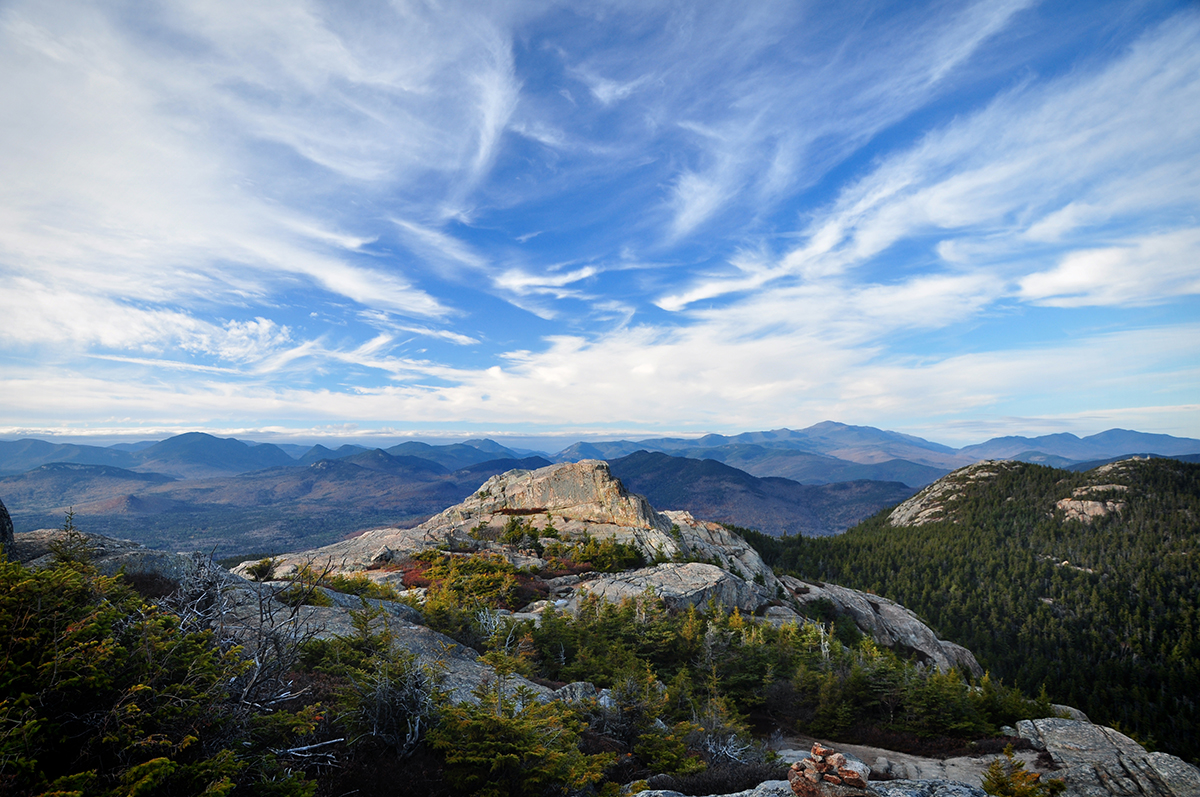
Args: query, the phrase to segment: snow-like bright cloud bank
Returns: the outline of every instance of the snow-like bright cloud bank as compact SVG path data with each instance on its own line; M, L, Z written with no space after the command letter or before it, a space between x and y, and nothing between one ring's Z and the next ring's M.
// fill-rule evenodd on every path
M711 4L689 8L654 3L368 4L184 2L129 8L57 0L7 3L0 15L0 364L0 429L70 432L193 428L451 432L732 431L845 420L964 442L1000 433L1132 427L1200 437L1200 13L1186 3L1041 4L1028 0L949 5Z

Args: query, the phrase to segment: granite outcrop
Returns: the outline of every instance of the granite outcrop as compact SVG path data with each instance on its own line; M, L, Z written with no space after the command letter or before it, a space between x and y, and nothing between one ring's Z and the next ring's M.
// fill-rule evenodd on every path
M1200 797L1200 769L1173 755L1147 751L1134 740L1114 729L1076 719L1046 718L1018 721L1016 728L1018 734L1049 754L1056 768L1053 775L1066 783L1066 797Z
M828 601L838 615L849 616L860 630L881 645L902 653L909 653L943 671L955 668L978 677L983 675L983 670L971 652L964 647L941 639L911 611L899 604L885 598L832 584L807 581L786 575L779 578L780 583L801 607L819 601Z
M687 511L656 512L644 497L628 492L603 461L587 460L532 470L513 470L490 478L469 498L412 529L379 528L330 546L277 556L277 572L285 577L309 563L346 573L362 573L379 582L397 581L403 576L390 567L421 551L440 548L462 552L498 554L517 567L541 570L550 564L535 551L497 541L514 516L540 536L550 532L565 543L579 543L588 539L613 541L636 548L645 560L660 564L621 574L599 574L557 585L556 597L573 607L584 590L614 601L652 588L670 604L681 606L706 602L710 597L748 612L763 608L779 592L778 580L756 551L739 536L717 523L697 520ZM244 573L251 563L244 563L233 570Z
M649 590L662 600L668 609L679 611L692 606L703 608L710 600L729 609L737 608L742 612L753 614L773 599L762 586L747 582L714 565L697 562L684 563L665 563L654 567L613 574L598 574L593 578L580 582L567 606L571 607L588 594L612 602L619 602L626 598L635 598Z

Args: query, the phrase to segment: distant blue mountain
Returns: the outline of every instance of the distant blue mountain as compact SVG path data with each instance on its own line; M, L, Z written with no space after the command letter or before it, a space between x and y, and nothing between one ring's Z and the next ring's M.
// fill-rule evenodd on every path
M1080 439L1074 434L1062 433L1031 438L1018 436L994 438L981 444L965 447L958 452L976 461L987 459L1013 459L1025 452L1033 451L1078 462L1109 459L1149 451L1165 456L1200 453L1200 440L1119 429L1113 429Z
M712 434L696 438L661 437L637 441L624 440L579 442L547 458L553 461L613 460L645 450L692 458L714 459L761 478L779 476L810 485L858 480L897 481L916 487L926 485L950 470L983 459L1015 459L1062 467L1081 462L1103 462L1144 451L1174 457L1200 453L1200 440L1117 429L1082 438L1066 433L1035 437L1011 436L996 438L957 450L919 437L873 428L826 421L800 430L779 429L730 435ZM193 432L154 442L144 441L107 447L54 443L33 439L0 442L0 473L21 473L54 462L109 466L188 479L225 476L278 467L300 467L324 460L349 459L371 449L349 443L333 450L321 444L309 447L250 442ZM461 444L435 445L409 440L384 450L391 457L427 460L451 473L487 461L529 459L530 451L511 449L489 439L473 439Z
M629 490L646 496L655 509L685 509L698 518L729 523L758 530L774 536L788 535L824 536L838 533L883 509L905 500L916 492L914 488L895 482L865 480L835 484L804 485L785 478L758 478L744 471L713 460L674 456L661 452L641 451L609 462L611 470Z
M323 445L317 444L310 448L298 458L298 464L307 465L326 459L332 460L351 456L369 449L362 446L345 444L334 450L330 449Z

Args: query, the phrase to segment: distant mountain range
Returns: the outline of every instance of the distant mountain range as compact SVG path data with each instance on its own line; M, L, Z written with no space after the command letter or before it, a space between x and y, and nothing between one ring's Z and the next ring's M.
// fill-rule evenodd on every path
M534 469L552 464L546 458L494 459L453 472L432 460L408 456L395 457L376 448L338 459L325 459L306 466L292 465L215 478L181 479L102 465L51 462L21 474L0 477L0 496L9 508L18 531L60 526L67 510L75 511L75 523L88 531L134 540L158 549L216 549L218 556L277 552L325 544L365 529L396 525L412 525L471 495L490 476L517 468Z
M614 459L642 451L661 452L681 457L716 460L760 477L782 476L808 485L859 480L898 481L913 487L923 487L953 469L985 459L1012 459L1061 467L1087 461L1109 460L1140 453L1174 457L1200 453L1200 440L1116 429L1081 438L1071 434L995 438L983 443L956 449L908 435L866 427L824 422L799 431L783 429L727 436L714 434L695 439L669 438L575 444L551 457L555 462L588 458Z
M383 449L387 454L431 460L451 471L500 458L518 459L535 454L555 463L590 458L614 460L643 450L696 459L713 459L760 477L785 477L808 485L860 480L899 481L913 487L924 486L952 469L984 459L1012 459L1064 467L1083 462L1102 461L1139 453L1173 457L1200 453L1200 440L1116 429L1082 438L1067 433L1034 437L1008 436L957 449L901 433L826 421L801 430L780 429L727 436L712 434L697 438L655 438L633 441L581 442L555 453L511 449L487 438L446 445L408 441ZM57 444L35 439L0 441L0 473L20 473L53 462L112 466L140 472L154 472L178 478L210 478L286 466L301 467L326 459L344 459L370 449L349 443L340 447L281 445L218 438L198 431L162 440L102 447L76 444Z
M954 468L982 459L1005 458L1070 468L1145 452L1187 459L1200 454L1200 440L1114 430L1083 438L1068 434L998 438L960 450L886 430L826 422L801 430L782 429L733 435L578 443L555 454L532 456L484 438L444 446L408 441L381 450L350 444L338 447L277 445L188 433L164 440L104 447L33 440L0 441L0 493L20 530L60 525L63 512L73 507L95 532L134 538L157 547L218 545L244 553L312 547L372 526L415 523L459 501L495 473L587 458L608 459L616 475L658 507L690 510L696 517L751 527L769 534L832 535L899 501Z
M776 536L783 534L821 536L839 533L884 508L892 506L910 497L917 490L899 482L863 480L831 484L805 485L789 479L776 477L760 478L711 459L700 460L673 456L659 452L638 452L609 462L611 470L631 491L645 496L659 510L686 509L698 518L748 527Z

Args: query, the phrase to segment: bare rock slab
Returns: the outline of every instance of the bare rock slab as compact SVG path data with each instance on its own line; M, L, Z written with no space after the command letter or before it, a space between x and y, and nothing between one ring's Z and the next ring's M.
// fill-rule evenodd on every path
M870 636L880 645L902 652L914 652L920 660L931 663L943 672L955 667L978 677L983 674L982 668L969 650L957 644L942 640L910 610L889 599L832 584L803 581L791 576L783 576L778 580L794 597L801 606L822 599L832 603L837 614L850 616L861 631Z
M730 609L735 607L744 612L752 613L771 599L765 588L745 581L714 565L693 562L689 563L668 563L623 573L605 574L579 584L574 601L589 593L609 602L619 602L626 598L636 598L650 589L672 610L683 610L690 606L702 608L711 600Z
M1053 774L1067 783L1066 797L1200 797L1200 770L1177 757L1162 753L1149 753L1137 742L1114 729L1075 719L1048 718L1018 721L1017 732L1037 747L1046 750L1061 769Z

